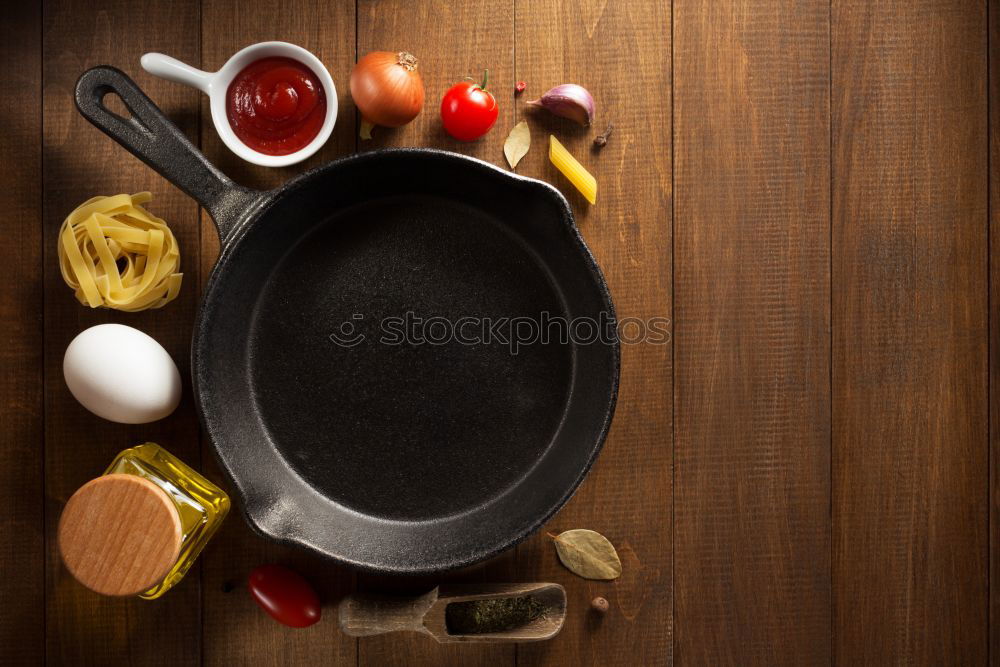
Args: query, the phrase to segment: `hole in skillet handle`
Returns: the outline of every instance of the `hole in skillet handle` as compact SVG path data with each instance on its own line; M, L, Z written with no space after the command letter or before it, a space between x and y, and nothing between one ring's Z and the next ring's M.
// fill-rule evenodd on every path
M153 140L153 131L142 120L122 94L118 90L107 85L97 87L94 92L97 99L97 105L111 120L122 124L122 129L129 128L138 133L146 140ZM102 130L107 131L100 125L96 125ZM93 123L94 119L88 119Z
M109 89L103 92L101 99L101 103L107 112L125 122L129 122L133 120L134 116L123 99L113 91Z
M75 92L75 103L81 115L131 153L180 186L184 188L184 170L197 165L187 163L200 163L222 178L226 178L206 162L182 132L171 123L150 98L122 71L110 66L97 66L84 72L78 80ZM197 198L197 193L189 193Z

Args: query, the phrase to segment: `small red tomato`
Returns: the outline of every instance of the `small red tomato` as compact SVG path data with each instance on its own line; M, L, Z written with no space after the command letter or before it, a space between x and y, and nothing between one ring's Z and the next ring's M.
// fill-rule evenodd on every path
M491 93L486 91L488 76L487 70L482 84L466 81L457 83L446 92L441 102L441 114L444 127L449 134L459 140L469 141L479 138L489 131L498 118L498 106Z
M256 567L249 576L248 587L253 598L269 615L282 624L295 628L303 628L315 624L321 617L321 606L317 593L303 577L294 571L281 565L269 564Z

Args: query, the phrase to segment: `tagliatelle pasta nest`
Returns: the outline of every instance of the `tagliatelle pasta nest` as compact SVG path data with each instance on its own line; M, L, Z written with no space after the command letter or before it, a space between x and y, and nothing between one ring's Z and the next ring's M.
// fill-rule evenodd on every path
M134 195L122 194L109 197L94 197L78 207L64 220L59 235L58 254L61 273L66 283L73 289L79 302L94 308L103 307L132 312L165 306L179 294L182 278L178 243L166 223L140 206L153 198L150 192L143 192Z

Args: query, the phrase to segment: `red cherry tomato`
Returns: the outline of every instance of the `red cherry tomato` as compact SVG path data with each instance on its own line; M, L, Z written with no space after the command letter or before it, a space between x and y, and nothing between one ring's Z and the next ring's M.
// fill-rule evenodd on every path
M295 628L307 627L319 621L321 614L321 606L317 593L303 577L294 571L281 565L269 564L256 567L249 576L248 587L253 598L269 615L282 624Z
M498 106L491 93L486 91L488 76L488 69L481 85L470 81L457 83L446 92L441 102L441 114L444 127L449 134L459 140L469 141L479 138L489 131L498 118Z

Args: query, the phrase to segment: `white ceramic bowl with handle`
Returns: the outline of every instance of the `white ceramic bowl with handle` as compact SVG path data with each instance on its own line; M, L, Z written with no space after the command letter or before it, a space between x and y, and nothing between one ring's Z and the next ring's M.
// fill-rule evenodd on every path
M327 69L315 55L303 48L286 42L273 41L257 43L246 47L235 54L216 73L205 72L161 53L147 53L141 57L141 66L149 73L168 80L197 88L209 96L212 120L218 134L229 149L248 162L267 167L283 167L303 161L315 153L328 139L335 125L338 112L338 100L335 85ZM252 149L240 140L231 128L227 113L227 92L235 76L252 63L258 60L272 57L285 57L298 61L310 69L318 78L324 90L326 102L326 117L317 136L302 149L286 155L268 155Z

